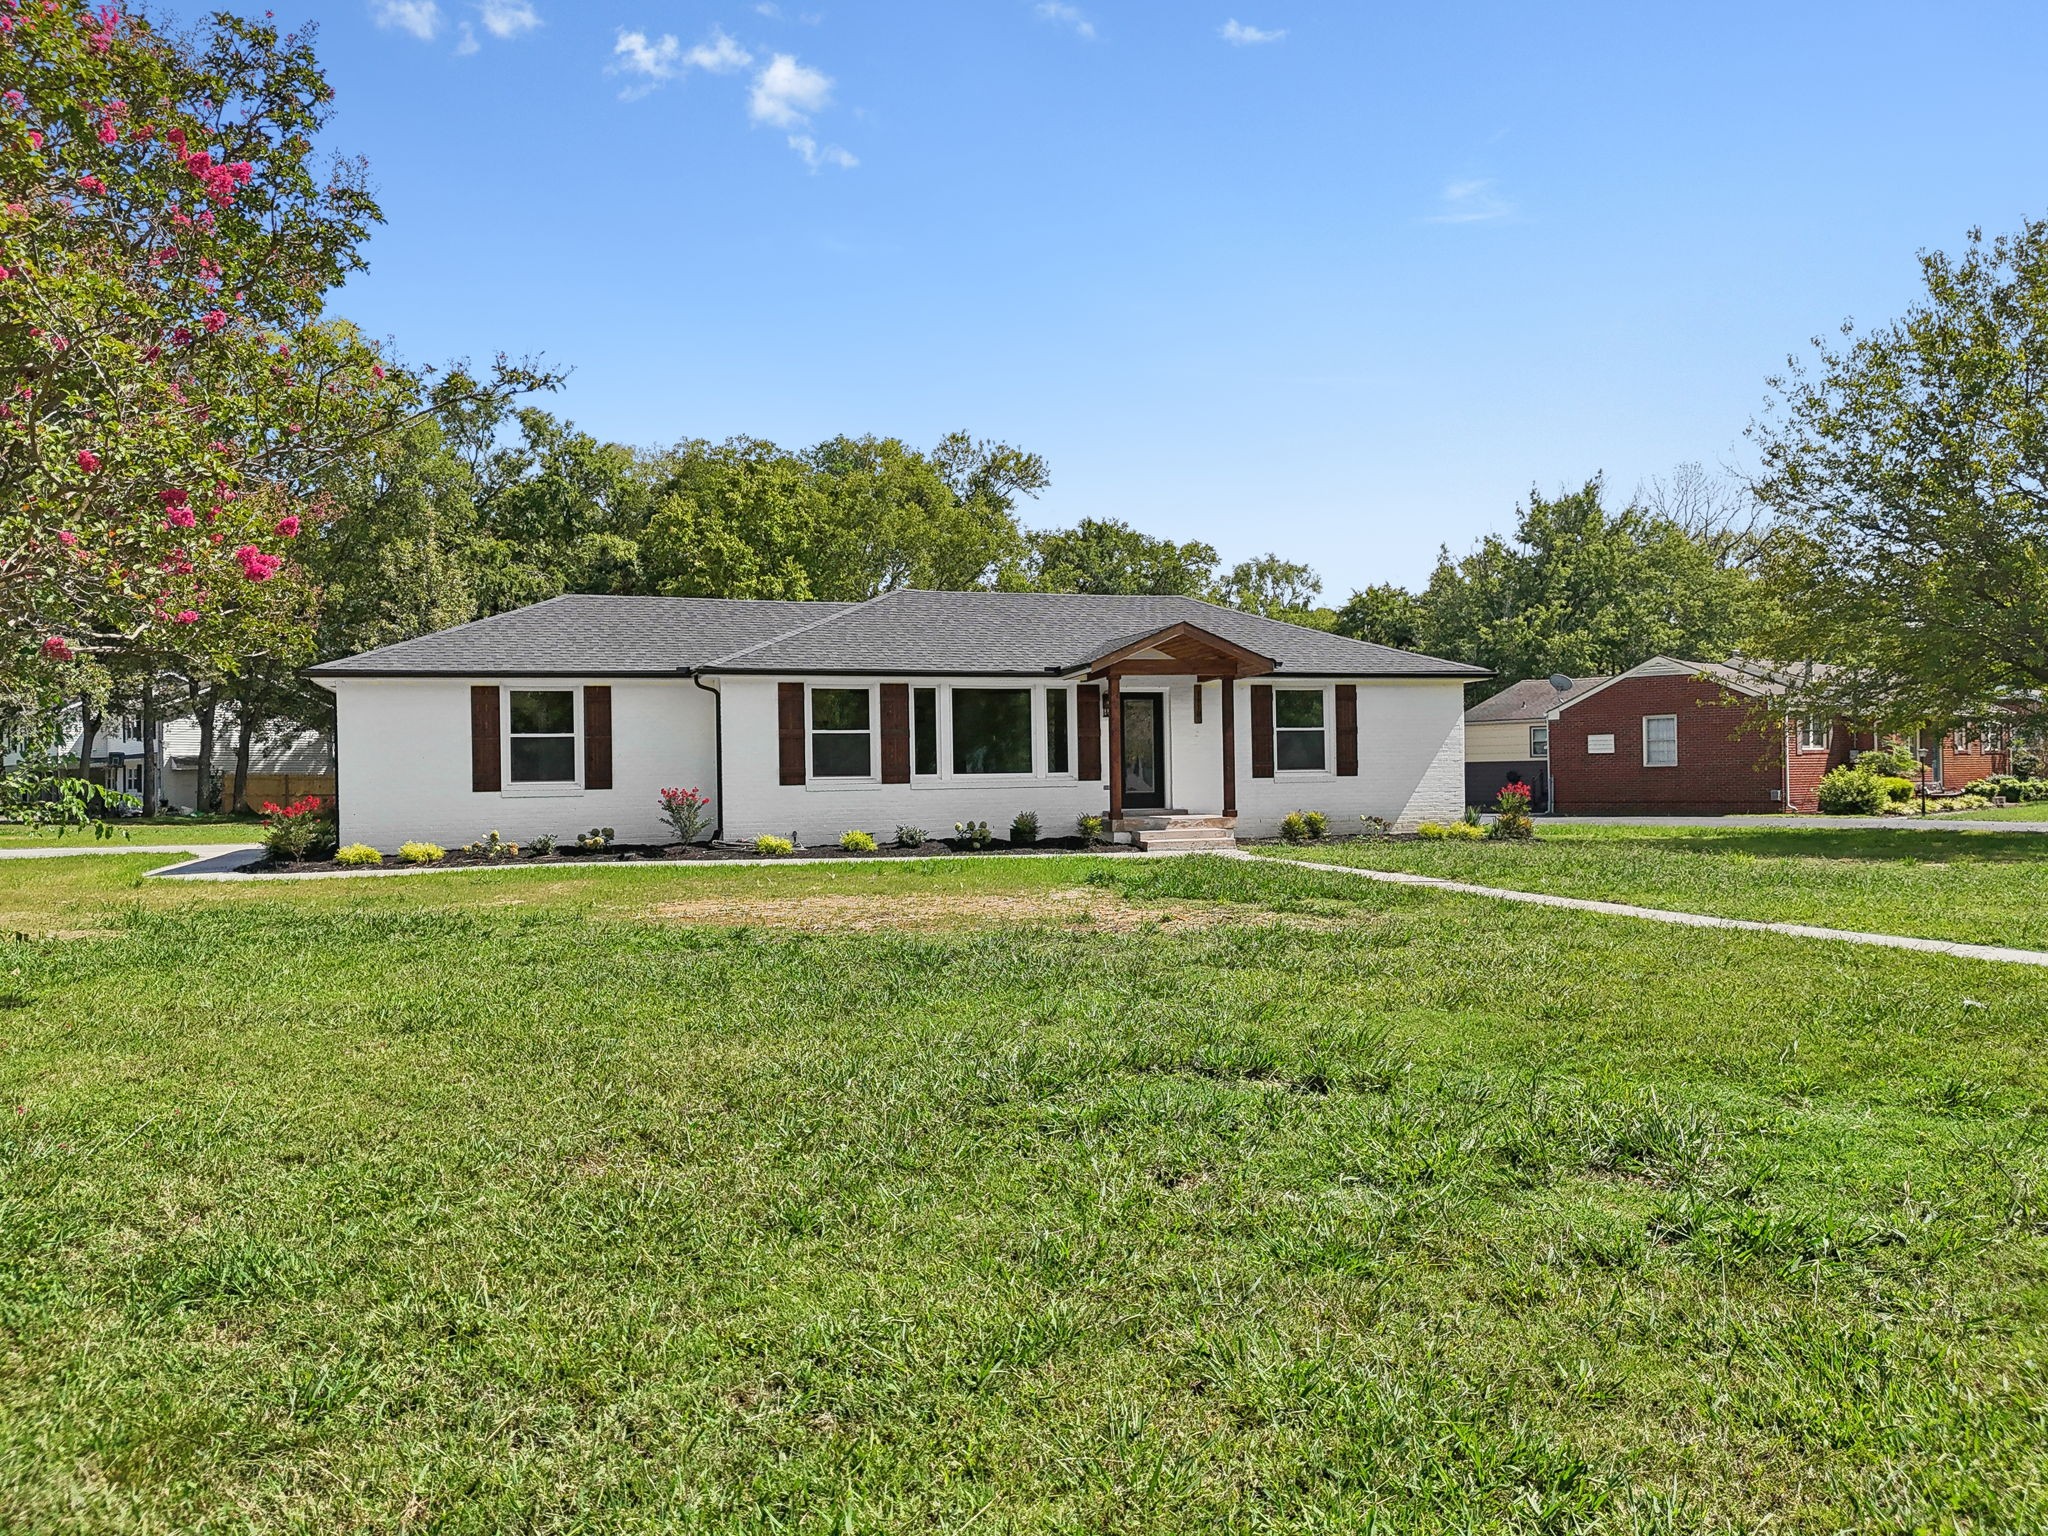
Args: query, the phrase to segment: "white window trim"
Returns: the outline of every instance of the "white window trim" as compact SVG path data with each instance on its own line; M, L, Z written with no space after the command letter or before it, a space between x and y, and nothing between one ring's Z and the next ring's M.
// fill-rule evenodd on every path
M804 741L806 786L827 790L856 789L881 785L881 733L878 683L836 681L805 684L805 721ZM864 775L819 775L815 770L814 744L818 731L814 723L813 696L820 689L828 691L865 691L868 696L869 725L865 732L828 730L823 733L833 735L868 735L870 771Z
M1675 768L1679 766L1678 717L1674 714L1645 715L1641 720L1643 765L1647 768ZM1667 763L1655 763L1650 760L1650 721L1667 720L1671 721L1672 760Z
M584 794L585 754L583 685L556 678L506 682L500 685L500 745L502 769L500 794L502 798L539 798L580 796ZM511 693L516 692L569 692L572 702L572 734L575 774L572 780L538 781L515 781L512 776L512 720Z
M1029 784L1046 780L1047 755L1044 720L1044 686L1035 683L991 679L941 685L940 732L940 783L960 786ZM1030 696L1032 768L1026 772L976 774L958 772L955 767L953 694L961 689L972 691L1002 691L1027 692Z
M1549 742L1550 728L1547 724L1534 724L1529 727L1529 757L1533 760L1547 760L1549 753ZM1537 749L1537 740L1539 732L1542 737L1542 750Z
M1275 684L1273 740L1275 778L1302 780L1335 778L1334 744L1334 685L1324 684L1317 687ZM1279 722L1279 693L1284 692L1320 692L1323 697L1322 709L1323 767L1319 769L1283 768L1279 767L1279 750L1280 736L1283 730L1304 733L1311 729L1307 727L1282 727Z
M1797 750L1801 752L1825 752L1831 749L1834 721L1830 718L1802 715L1797 721ZM1810 737L1816 734L1811 728L1816 725L1820 726L1818 744L1814 744Z
M883 785L881 773L880 679L804 680L805 708L804 720L805 790L825 793L904 787L918 793L980 787L999 788L1038 784L1062 786L1078 783L1081 731L1092 726L1101 738L1101 715L1086 723L1080 720L1076 685L1003 678L891 677L887 682L904 684L909 689L911 774L908 785ZM1032 767L1028 772L989 774L958 773L954 770L953 693L959 688L1028 692L1031 700ZM819 689L865 689L870 695L871 772L866 777L817 775L814 771L812 694ZM919 772L916 763L916 696L919 689L934 690L938 773ZM1050 772L1046 698L1054 691L1066 694L1068 715L1068 769L1063 773Z

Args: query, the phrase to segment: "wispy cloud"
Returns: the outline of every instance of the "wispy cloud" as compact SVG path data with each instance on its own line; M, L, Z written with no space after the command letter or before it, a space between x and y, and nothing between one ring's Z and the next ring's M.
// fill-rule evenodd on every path
M458 40L454 51L457 57L468 57L480 51L481 45L473 27L467 20L460 24L458 31Z
M1427 217L1427 222L1456 224L1492 221L1512 216L1515 206L1498 192L1492 179L1471 179L1449 182L1440 194L1436 211Z
M378 27L403 31L422 41L432 41L439 34L442 18L436 0L377 0L373 7L373 19Z
M478 9L482 25L492 36L501 40L509 40L542 26L541 18L529 0L481 0Z
M713 74L728 74L750 65L753 56L732 37L716 26L706 39L686 49L672 33L653 37L644 32L620 29L615 40L614 61L607 72L634 77L635 81L621 93L622 99L635 100L693 69Z
M775 54L769 64L756 76L750 99L750 114L755 121L786 129L806 126L811 115L829 105L833 80L820 71L800 63L792 54Z
M754 57L734 39L714 25L710 37L692 47L684 58L687 65L714 74L727 74L743 68L752 63Z
M1035 12L1041 19L1070 28L1081 38L1092 40L1097 36L1095 26L1078 7L1061 0L1040 0L1035 6Z
M1269 30L1241 23L1232 17L1219 31L1219 36L1232 46L1250 46L1278 42L1287 36L1286 28Z
M837 145L819 145L813 137L807 134L791 134L788 139L789 146L799 154L814 173L824 166L831 166L840 169L852 169L859 164L857 157Z

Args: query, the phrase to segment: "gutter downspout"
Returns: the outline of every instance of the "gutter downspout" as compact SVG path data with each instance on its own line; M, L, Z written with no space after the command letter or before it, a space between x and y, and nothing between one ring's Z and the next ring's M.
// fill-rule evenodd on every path
M714 842L723 841L723 765L724 747L722 713L722 691L718 688L706 686L696 669L690 669L687 674L697 688L710 694L714 700L714 730L715 746L714 769L714 788L716 811L716 821L712 836Z

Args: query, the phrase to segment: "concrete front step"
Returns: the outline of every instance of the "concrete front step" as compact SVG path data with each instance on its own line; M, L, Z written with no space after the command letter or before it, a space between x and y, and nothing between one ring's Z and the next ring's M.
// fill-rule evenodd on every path
M1136 846L1148 851L1170 850L1183 851L1227 851L1236 849L1235 836L1227 829L1189 827L1141 831L1135 834Z
M1154 832L1167 830L1198 829L1227 832L1234 828L1236 817L1220 815L1200 815L1183 812L1143 812L1136 814L1127 814L1113 823L1111 830L1129 832Z

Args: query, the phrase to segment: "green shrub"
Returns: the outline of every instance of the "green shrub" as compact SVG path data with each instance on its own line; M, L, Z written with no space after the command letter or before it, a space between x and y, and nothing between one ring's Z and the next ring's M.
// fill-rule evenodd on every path
M1107 838L1109 829L1107 817L1099 814L1085 813L1076 818L1076 830L1087 845L1092 846L1104 842Z
M1362 835L1368 838L1383 838L1392 832L1394 826L1387 818L1375 815L1362 815L1360 819L1362 826Z
M923 828L912 825L899 825L895 831L895 841L898 847L911 848L921 847L926 840L926 833Z
M977 851L985 850L992 845L994 839L988 823L984 821L956 823L954 830L957 838L967 844L970 849Z
M346 866L356 867L381 865L383 857L380 851L366 844L356 843L338 848L334 856L336 862Z
M1911 753L1898 748L1884 747L1856 753L1853 759L1853 767L1861 771L1885 777L1915 777L1919 771L1919 764Z
M1889 800L1895 802L1902 802L1911 798L1916 788L1914 781L1908 777L1879 775L1879 780Z
M1495 808L1495 820L1485 828L1484 835L1490 839L1517 841L1534 839L1535 827L1530 811L1531 795L1524 786L1505 786L1498 795Z
M1018 813L1011 824L1009 840L1014 844L1031 845L1037 842L1040 832L1040 822L1036 811L1027 810Z
M425 865L439 863L445 858L445 852L441 847L430 842L419 842L409 841L401 845L397 856L404 863L415 865Z
M1446 824L1430 821L1418 824L1416 831L1419 837L1429 840L1471 841L1484 839L1485 834L1483 827L1470 821L1462 821Z
M554 853L558 841L553 834L539 834L531 838L527 846L529 853L535 857L544 857Z
M795 845L794 840L767 834L756 837L752 845L753 853L763 857L783 857L794 853Z
M318 796L305 796L285 806L264 802L262 841L271 858L292 862L329 856L338 844L338 827L331 815L323 810L325 802Z
M1846 765L1829 770L1817 785L1817 799L1821 812L1832 815L1874 815L1883 811L1890 798L1883 781L1877 774Z
M871 833L858 829L851 829L842 833L838 840L838 846L845 851L857 853L872 853L877 851L877 841Z
M1323 812L1297 810L1284 817L1281 826L1281 836L1284 841L1297 844L1322 840L1328 834L1328 816Z

